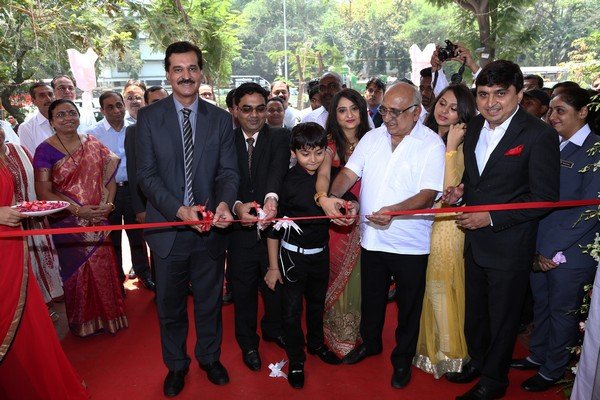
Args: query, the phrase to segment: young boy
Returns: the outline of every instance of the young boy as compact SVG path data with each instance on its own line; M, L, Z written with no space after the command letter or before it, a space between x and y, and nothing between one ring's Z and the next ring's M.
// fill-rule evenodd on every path
M264 280L273 291L278 281L282 286L282 314L286 351L290 361L289 365L288 382L294 388L302 388L304 384L304 363L306 359L301 321L303 296L306 300L307 351L329 364L338 364L342 361L324 344L323 325L324 306L329 277L329 229L330 219L321 219L295 220L301 230L300 234L293 228L270 231L267 244L269 259L269 267ZM324 129L316 123L302 123L293 128L291 138L291 155L297 159L297 164L289 170L283 181L280 196L279 216L293 217L322 216L324 211L315 204L314 198L317 170L324 160L327 143L327 139ZM344 200L353 200L349 208L352 214L356 214L358 205L354 196L349 193L344 196Z

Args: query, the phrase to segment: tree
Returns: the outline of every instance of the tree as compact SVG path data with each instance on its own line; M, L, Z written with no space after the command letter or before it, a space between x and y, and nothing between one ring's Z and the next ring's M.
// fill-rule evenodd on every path
M518 22L521 18L525 6L533 4L535 0L432 0L428 0L433 4L440 6L448 5L450 3L456 3L464 10L476 21L478 29L478 38L483 51L481 62L484 65L496 57L498 39L522 31ZM520 35L514 35L518 38Z
M239 30L245 21L232 8L231 0L214 1L210 0L190 0L184 4L179 0L155 0L147 7L140 5L138 9L142 20L142 28L148 34L151 46L156 50L163 51L171 42L187 40L198 45L202 49L205 62L204 74L211 84L227 81L232 71L232 60L239 54L240 44L238 37Z
M19 91L22 84L32 79L43 79L68 70L67 48L75 48L81 50L91 47L101 56L111 51L118 55L123 55L128 52L132 37L130 32L117 31L115 24L110 24L110 19L118 19L128 4L123 0L88 0L84 8L78 0L47 0L42 3L34 0L4 0L0 12L0 99L5 109L22 123L24 116L21 110L11 104L10 99L13 94Z

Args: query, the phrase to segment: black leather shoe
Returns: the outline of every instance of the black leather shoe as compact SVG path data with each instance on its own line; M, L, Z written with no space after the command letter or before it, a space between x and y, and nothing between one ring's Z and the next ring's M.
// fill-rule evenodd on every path
M391 380L391 384L393 388L404 388L410 382L411 376L411 368L410 366L406 368L395 368Z
M494 389L484 386L480 384L477 384L467 392L465 394L456 397L456 400L490 400L499 399L505 396L506 388L498 389Z
M532 392L542 392L547 390L553 386L559 380L548 380L543 377L539 374L536 374L522 383L521 386L523 389Z
M262 339L268 342L272 342L276 344L279 347L283 349L285 349L285 339L281 336L274 337L263 335Z
M515 359L511 360L510 365L511 368L513 368L521 370L532 370L539 369L541 365L531 362L528 358L525 358L521 359Z
M164 381L163 390L165 397L172 397L176 396L180 393L184 386L184 379L187 374L189 369L187 368L183 370L171 371L170 369Z
M257 350L251 350L247 351L242 354L244 364L251 370L254 371L259 371L261 368L261 359L259 354Z
M323 362L333 365L337 365L341 364L342 360L332 351L325 345L324 345L317 349L313 349L307 348L308 353L313 355L317 355Z
M290 363L288 377L288 382L290 386L296 389L300 389L303 388L305 379L304 370L304 364L295 362L294 363Z
M461 373L448 373L445 375L447 380L453 383L470 383L481 375L480 371L473 367L471 363L467 363L467 364L463 366Z
M369 351L365 345L361 344L348 353L341 361L345 364L355 364L365 359L366 357L378 354L381 352L373 352Z
M142 283L145 288L154 292L156 292L156 286L155 284L149 276L146 276L142 277L138 277L140 282Z
M229 378L228 373L224 366L219 361L215 361L209 364L201 364L200 367L205 371L210 382L216 385L224 385L229 382Z

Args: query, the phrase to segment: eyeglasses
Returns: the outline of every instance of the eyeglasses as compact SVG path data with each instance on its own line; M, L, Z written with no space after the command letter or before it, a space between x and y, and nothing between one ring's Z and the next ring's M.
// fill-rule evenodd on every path
M379 106L379 113L384 117L389 114L390 118L397 118L405 112L412 108L417 106L417 104L414 104L402 110L399 110L392 108L389 109L383 106Z
M68 116L71 117L78 117L79 115L79 113L75 110L72 110L64 112L59 112L55 114L54 113L54 118L59 119L63 119Z
M128 96L124 99L131 102L135 100L138 101L142 101L143 99L143 97L141 96Z
M61 85L56 88L57 91L64 92L70 91L71 92L75 91L75 87L73 86L69 86Z
M254 107L246 105L245 105L241 107L237 107L239 111L240 111L244 114L250 114L255 111L259 114L266 112L266 105L261 105Z
M326 91L338 91L341 89L341 85L339 83L335 82L332 82L326 85L324 84L319 85L319 91L323 92Z

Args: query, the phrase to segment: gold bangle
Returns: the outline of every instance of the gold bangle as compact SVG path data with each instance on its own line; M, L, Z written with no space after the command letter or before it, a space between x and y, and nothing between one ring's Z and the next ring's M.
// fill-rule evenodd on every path
M320 206L319 201L320 198L322 197L326 197L327 195L327 193L325 192L319 192L314 195L314 200L317 206Z
M111 207L111 211L114 211L116 207L115 206L112 202L107 203L105 204L108 205Z
M76 207L74 215L78 218L80 217L79 215L80 207L78 206L74 206Z

